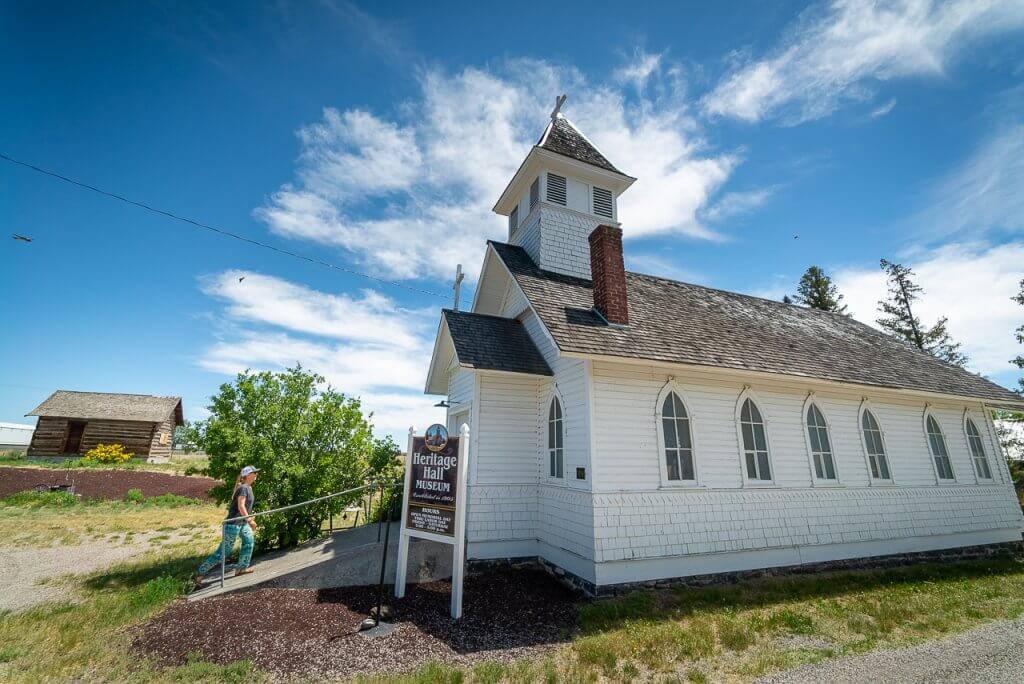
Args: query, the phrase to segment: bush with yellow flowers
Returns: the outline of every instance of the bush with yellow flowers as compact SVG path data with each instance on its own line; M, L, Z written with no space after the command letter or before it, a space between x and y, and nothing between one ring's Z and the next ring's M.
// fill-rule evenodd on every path
M84 460L96 463L113 464L122 463L128 460L132 457L131 453L126 451L122 444L99 444L87 452L84 457Z

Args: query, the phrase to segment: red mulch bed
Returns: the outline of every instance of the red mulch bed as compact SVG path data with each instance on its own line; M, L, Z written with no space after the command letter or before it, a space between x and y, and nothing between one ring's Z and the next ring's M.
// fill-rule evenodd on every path
M31 490L39 484L57 485L73 482L76 493L86 498L99 498L111 500L122 500L129 489L140 489L146 497L164 494L174 494L206 501L212 501L208 491L219 482L211 478L179 475L145 471L117 469L53 469L2 467L0 471L0 498L19 492Z
M184 664L191 652L219 665L249 658L260 668L281 675L334 678L366 673L409 671L431 660L460 666L481 660L510 661L537 655L566 641L575 628L579 596L543 572L532 570L497 570L466 577L463 617L456 623L449 618L450 582L411 585L405 598L397 600L386 594L384 617L396 627L392 633L369 640L357 633L357 626L376 606L376 587L352 587L326 590L304 589L266 589L193 602L179 601L137 630L132 648L167 665Z

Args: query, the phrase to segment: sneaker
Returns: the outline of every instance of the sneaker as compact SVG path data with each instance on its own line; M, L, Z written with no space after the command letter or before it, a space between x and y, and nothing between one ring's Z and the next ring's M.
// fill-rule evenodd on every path
M203 575L197 573L197 574L194 575L193 580L195 584L197 587L202 585L204 579Z
M255 571L250 567L246 567L248 568L243 568L236 570L235 575L236 577L253 573Z

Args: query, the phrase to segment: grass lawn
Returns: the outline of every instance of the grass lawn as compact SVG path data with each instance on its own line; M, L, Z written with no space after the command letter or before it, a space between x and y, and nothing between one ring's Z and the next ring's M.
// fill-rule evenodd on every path
M78 544L116 537L123 539L132 535L157 531L187 533L198 541L210 542L217 533L217 526L224 516L223 507L171 495L145 498L133 496L124 501L81 500L71 494L26 492L0 499L0 553L3 547L23 547Z
M436 662L404 677L364 678L368 682L575 682L650 679L661 681L746 681L762 674L808 662L885 647L899 646L964 630L984 622L1024 614L1024 563L1016 559L925 565L882 571L846 572L757 581L730 587L637 592L623 597L586 603L579 612L579 633L547 659L509 665L490 661L463 671ZM111 531L149 531L200 524L206 532L196 537L180 536L134 561L81 577L65 578L84 599L77 603L48 604L17 613L0 614L0 680L30 681L83 679L93 681L259 681L265 676L245 662L219 666L197 660L181 667L162 668L130 651L131 626L139 624L190 589L189 577L201 556L208 552L217 532L209 530L224 514L217 506L127 502L66 504L35 495L0 502L0 541L20 533L19 547L41 543L62 525L80 540Z

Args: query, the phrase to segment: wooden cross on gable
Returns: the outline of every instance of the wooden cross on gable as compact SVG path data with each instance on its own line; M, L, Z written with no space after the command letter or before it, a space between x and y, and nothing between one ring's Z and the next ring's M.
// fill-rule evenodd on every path
M562 107L565 101L567 96L563 94L556 97L556 101L555 106L550 115L552 120L553 120L559 116L561 107Z

